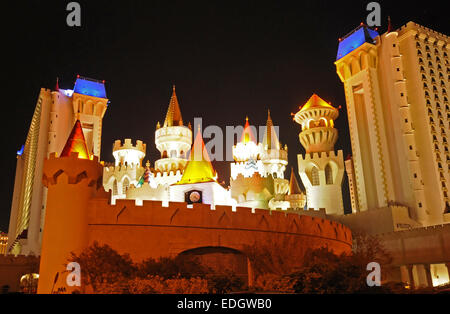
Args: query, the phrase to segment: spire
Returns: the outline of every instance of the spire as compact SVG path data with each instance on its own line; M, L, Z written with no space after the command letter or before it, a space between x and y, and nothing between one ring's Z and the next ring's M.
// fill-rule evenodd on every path
M246 122L244 128L244 130L241 137L241 142L245 144L251 141L256 143L255 137L248 121L248 116L246 116Z
M292 169L291 167L291 172L289 188L289 195L299 194L303 194L299 186L298 182L294 173L293 167Z
M59 91L59 79L57 76L56 80L55 91Z
M85 139L80 121L77 119L68 139L61 154L61 157L68 157L73 152L78 152L78 159L90 159L90 154L89 154Z
M387 31L388 33L392 32L392 28L391 19L389 15L388 17L388 27Z
M270 110L268 110L268 117L267 119L265 132L263 140L263 147L266 149L275 149L279 150L280 148L280 144L276 133L274 127L270 114Z
M180 181L176 183L177 185L186 184L200 183L207 182L216 182L215 176L215 172L213 168L208 154L204 143L202 137L201 133L198 129L194 143L191 150L190 156L182 177Z
M150 167L150 162L147 160L144 173L144 182L150 182L151 175L152 175Z
M175 89L175 85L173 85L173 90L165 120L163 127L179 126L183 126L183 122L179 105Z

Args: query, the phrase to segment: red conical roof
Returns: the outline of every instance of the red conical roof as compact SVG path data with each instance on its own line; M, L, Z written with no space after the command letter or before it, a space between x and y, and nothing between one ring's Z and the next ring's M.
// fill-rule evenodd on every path
M79 120L77 120L73 128L67 141L61 154L61 157L68 157L73 152L78 152L78 158L83 159L90 159L90 155L88 150L83 132L81 124Z

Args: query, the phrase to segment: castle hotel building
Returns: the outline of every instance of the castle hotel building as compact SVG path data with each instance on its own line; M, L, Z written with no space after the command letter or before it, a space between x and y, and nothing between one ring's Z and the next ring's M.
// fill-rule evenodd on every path
M340 40L335 67L344 87L352 150L352 155L344 161L342 150L334 151L338 133L333 123L342 112L315 94L295 114L294 119L301 127L299 139L307 153L298 155L298 173L307 192L301 190L292 169L289 180L284 176L288 165L287 146L280 143L269 111L263 138L258 142L247 117L241 139L234 145L229 188L220 184L203 141L201 130L194 130L183 119L174 86L164 122L155 126L155 145L161 157L152 164L144 161L147 145L142 141L116 140L113 145L114 164L100 162L102 120L108 105L104 82L77 76L73 90L41 89L25 144L17 153L17 163L9 229L5 251L9 255L41 255L39 292L52 293L55 283L54 279L70 252L79 251L98 240L137 260L152 257L204 252L213 248L221 254L233 254L251 283L251 268L242 252L243 247L255 241L267 241L267 235L285 234L295 242L295 252L300 259L306 249L327 246L338 252L350 252L354 230L378 235L393 255L391 280L404 282L412 286L433 286L449 282L450 258L450 155L449 151L450 129L449 89L450 73L448 36L410 22L401 28L381 34L362 24ZM342 181L345 170L348 178L352 213L345 216L342 192ZM58 285L65 288L65 282L61 277Z
M449 221L450 203L449 193L450 183L450 154L449 150L450 130L449 87L450 69L449 56L450 50L448 36L411 22L395 31L390 30L381 36L375 31L362 25L345 37L340 40L336 64L337 73L344 85L353 157L345 162L349 176L352 205L352 212L361 212L397 204L409 207L409 216L423 226L441 224Z

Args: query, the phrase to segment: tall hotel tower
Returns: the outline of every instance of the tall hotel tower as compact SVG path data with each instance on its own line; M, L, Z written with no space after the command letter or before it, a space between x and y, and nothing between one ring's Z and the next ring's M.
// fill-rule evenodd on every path
M18 152L13 196L8 236L7 254L31 254L40 255L42 233L44 223L47 189L42 183L44 159L49 157L51 153L55 152L59 155L62 151L69 135L77 119L80 120L90 155L100 156L102 125L102 120L107 108L107 101L104 82L89 79L78 76L73 90L60 89L57 83L55 90L41 89L24 146Z
M336 63L337 73L344 85L347 106L353 157L345 162L347 171L352 180L352 204L354 213L394 205L408 206L410 216L424 226L450 222L450 155L449 151L450 129L450 113L448 96L450 72L449 56L450 48L448 36L410 22L396 31L389 30L382 35L362 25L340 40Z

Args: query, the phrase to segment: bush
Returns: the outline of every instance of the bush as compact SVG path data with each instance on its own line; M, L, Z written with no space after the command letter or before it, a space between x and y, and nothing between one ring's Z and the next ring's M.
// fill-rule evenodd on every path
M208 277L208 283L209 293L222 294L240 290L243 288L244 284L243 280L235 275L234 273L226 273L222 274L213 274Z
M136 278L128 282L128 293L133 294L156 294L160 293L181 294L202 294L208 292L208 282L204 279L191 277L190 279L183 278L165 279L159 276L150 276L145 279L140 278Z
M265 274L257 277L255 281L254 288L260 291L273 292L294 293L294 286L293 288L295 282L288 276L281 276L273 274Z

